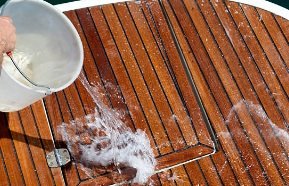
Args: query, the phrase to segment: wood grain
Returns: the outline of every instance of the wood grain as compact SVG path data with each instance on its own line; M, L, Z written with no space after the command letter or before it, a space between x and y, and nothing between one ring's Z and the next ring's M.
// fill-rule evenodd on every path
M6 169L8 177L9 177L9 183L12 185L24 185L25 183L22 175L22 171L20 167L19 162L15 149L16 148L13 143L12 137L8 127L6 114L2 113L0 114L1 124L1 128L0 133L1 137L0 142L1 148L1 152ZM3 182L5 181L3 178Z
M260 9L228 1L178 0L144 0L140 2L129 2L64 12L66 16L70 19L80 36L84 50L84 65L81 73L88 81L89 85L97 87L98 92L97 99L109 108L119 111L123 122L134 131L140 129L146 132L158 163L157 170L167 169L152 176L147 184L154 185L289 185L289 143L288 138L289 106L288 65L289 21ZM53 94L19 112L5 114L0 112L0 185L109 185L117 182L117 171L110 167L102 168L94 167L88 176L77 161L62 168L51 169L47 166L45 158L46 154L56 148L66 147L58 129L60 125L99 111L96 102L78 78L71 86L64 90ZM200 158L213 152L215 147L212 130L218 139L218 150L214 155ZM209 122L207 122L200 103L203 103ZM124 179L132 179L133 173L124 174ZM198 96L193 86L192 80L198 92Z

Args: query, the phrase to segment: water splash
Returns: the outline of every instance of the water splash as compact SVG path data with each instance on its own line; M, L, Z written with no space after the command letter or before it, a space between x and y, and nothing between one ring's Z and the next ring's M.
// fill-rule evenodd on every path
M88 168L92 166L108 166L112 164L116 165L118 167L131 167L136 169L136 175L132 182L141 183L141 184L146 183L150 176L153 175L156 164L149 140L145 132L137 129L135 133L120 120L118 112L106 106L101 100L99 96L98 89L96 86L91 86L86 79L82 73L79 78L93 99L96 106L95 112L83 118L77 119L68 123L63 123L58 129L67 144L67 146L75 160L82 164L84 167Z

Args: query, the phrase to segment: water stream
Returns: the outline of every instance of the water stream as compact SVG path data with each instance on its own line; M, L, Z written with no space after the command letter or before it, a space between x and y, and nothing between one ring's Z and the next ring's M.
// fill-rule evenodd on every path
M106 106L100 98L97 86L91 86L83 74L80 74L80 80L93 99L96 106L94 113L67 123L62 123L58 129L67 145L75 160L82 164L87 170L92 166L108 166L112 164L119 166L128 166L136 169L136 177L132 180L134 182L142 184L147 182L150 177L154 172L156 164L156 161L147 136L144 131L138 129L134 133L130 128L125 125L119 117L118 111L112 109Z

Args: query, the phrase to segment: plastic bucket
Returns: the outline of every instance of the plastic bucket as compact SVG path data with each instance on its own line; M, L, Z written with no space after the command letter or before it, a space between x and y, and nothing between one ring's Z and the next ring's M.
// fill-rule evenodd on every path
M5 112L17 111L39 100L52 92L56 92L62 90L70 85L78 76L81 70L83 63L83 47L79 36L76 30L68 18L61 12L52 5L44 1L36 0L11 0L1 7L0 15L12 17L16 30L17 37L16 48L14 52L14 58L23 72L32 80L38 84L48 86L50 90L34 86L27 82L16 69L8 57L4 58L0 76L0 111Z

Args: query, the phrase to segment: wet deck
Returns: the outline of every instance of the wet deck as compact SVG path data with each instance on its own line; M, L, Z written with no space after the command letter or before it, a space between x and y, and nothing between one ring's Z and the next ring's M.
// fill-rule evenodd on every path
M162 5L157 1L149 1L138 3L117 4L65 12L78 31L84 44L85 56L83 72L90 83L98 86L102 100L108 106L123 112L122 120L133 130L140 128L147 132L158 163L157 171L180 164L184 164L154 175L149 182L155 185L289 185L288 143L289 96L288 73L289 57L288 52L289 22L268 12L248 6L226 1L180 0L165 0ZM0 115L1 124L0 137L0 185L92 185L111 184L111 172L94 170L90 178L78 163L74 163L62 168L48 168L44 155L56 148L66 147L56 127L62 124L94 112L95 105L79 79L75 83L66 89L50 96L19 112ZM214 155L190 162L186 162L214 152L215 146L215 135L218 141L218 150ZM197 97L201 98L204 108ZM193 84L198 88L196 93Z

